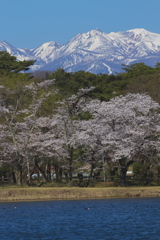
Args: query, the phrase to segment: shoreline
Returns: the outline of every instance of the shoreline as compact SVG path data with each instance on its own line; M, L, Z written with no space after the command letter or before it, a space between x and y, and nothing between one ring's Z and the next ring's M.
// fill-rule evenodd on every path
M97 187L91 188L68 187L54 187L56 188L51 187L37 188L38 187L32 188L4 188L0 187L0 202L4 202L25 201L41 201L64 200L75 200L98 199L121 198L131 198L160 197L160 187L155 186L157 187L117 187L95 188Z

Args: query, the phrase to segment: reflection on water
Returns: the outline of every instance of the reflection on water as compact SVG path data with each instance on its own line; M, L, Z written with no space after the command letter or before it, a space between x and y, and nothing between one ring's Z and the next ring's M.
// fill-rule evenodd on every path
M121 239L130 240L146 239L155 240L160 240L160 198L143 198L139 199L118 199L96 200L61 201L29 202L5 203L0 203L0 239L15 240L24 239L22 240L42 239L51 240L49 239L68 240L72 239L77 240L82 240L86 239L89 240L96 239L100 240L102 239L117 240Z

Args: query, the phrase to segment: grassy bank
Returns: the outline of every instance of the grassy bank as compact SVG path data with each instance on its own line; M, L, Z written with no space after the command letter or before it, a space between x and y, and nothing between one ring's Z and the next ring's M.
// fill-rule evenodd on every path
M59 188L25 188L2 188L1 186L0 191L0 201L22 201L43 200L61 200L68 199L66 200L73 199L95 199L116 198L120 198L141 197L160 197L160 187L131 187L123 188L119 187L97 188L78 188L74 187L70 188L69 187Z

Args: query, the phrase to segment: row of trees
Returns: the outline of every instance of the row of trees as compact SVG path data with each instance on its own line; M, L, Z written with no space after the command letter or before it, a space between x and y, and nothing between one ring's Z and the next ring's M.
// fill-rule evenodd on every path
M120 91L125 92L127 88L131 88L133 71L137 70L138 64L127 68L127 74L131 75L127 83L125 74L115 76L103 75L96 76L94 74L81 72L73 73L65 73L64 69L59 69L45 80L38 79L34 78L30 79L29 75L21 72L32 62L25 62L25 67L20 71L13 73L13 69L0 76L0 142L0 157L1 167L13 174L14 181L20 186L24 181L30 183L30 178L37 168L42 174L46 181L50 181L51 177L51 165L55 167L57 181L61 181L62 173L67 173L69 186L72 186L73 181L72 176L73 172L87 171L91 174L88 183L90 183L94 170L98 172L103 168L109 175L113 175L118 166L120 173L122 185L126 185L126 173L129 166L135 162L139 163L143 161L150 168L156 168L154 172L157 176L160 149L159 138L160 123L159 106L158 102L155 102L147 93L130 93L112 98L111 95L119 95ZM100 82L109 87L111 85L109 95L100 86ZM158 65L155 69L151 69L151 74L158 76ZM104 83L102 79L107 79ZM102 102L102 98L107 100ZM93 78L95 76L95 83Z

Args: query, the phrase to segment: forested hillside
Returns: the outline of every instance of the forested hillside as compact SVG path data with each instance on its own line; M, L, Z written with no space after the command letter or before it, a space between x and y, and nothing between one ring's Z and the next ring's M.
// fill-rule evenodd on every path
M25 72L30 65L34 64L34 61L28 61L18 62L16 58L4 52L0 52L0 139L0 179L8 179L14 184L20 185L25 184L31 185L34 184L53 183L84 186L94 185L98 181L106 181L111 182L117 185L137 184L141 185L154 184L159 184L160 180L159 156L160 152L160 143L159 139L160 123L159 107L160 99L159 95L160 69L159 63L153 68L148 66L143 63L138 63L128 66L121 66L126 71L115 75L101 74L97 75L89 72L80 71L72 73L66 72L61 68L52 73L46 73L41 79L41 73L36 77ZM126 175L129 169L132 174L131 178ZM32 178L36 175L36 181Z

